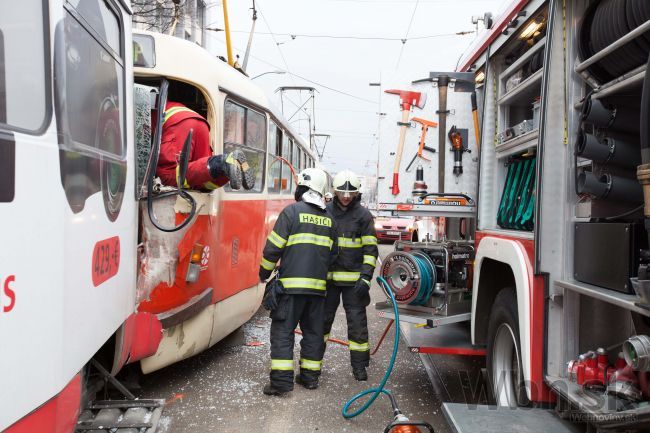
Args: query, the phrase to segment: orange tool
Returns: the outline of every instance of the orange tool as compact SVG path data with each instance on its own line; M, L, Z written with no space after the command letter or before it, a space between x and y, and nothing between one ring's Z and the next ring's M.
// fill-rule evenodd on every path
M410 120L420 123L422 126L422 131L421 135L418 149L417 156L426 160L430 160L428 158L424 157L422 153L425 147L425 138L429 127L437 127L438 123L437 122L424 119L415 117Z

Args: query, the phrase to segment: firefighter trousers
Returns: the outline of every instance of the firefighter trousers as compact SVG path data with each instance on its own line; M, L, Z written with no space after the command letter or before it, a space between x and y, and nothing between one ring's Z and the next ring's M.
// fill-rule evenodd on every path
M340 286L330 283L327 287L327 294L325 303L324 348L329 337L338 307L342 298L347 321L348 336L351 364L353 369L355 368L368 367L370 358L369 354L368 331L366 308L370 302L370 298L369 293L361 297L357 296L353 286Z
M302 380L307 383L317 382L321 372L321 368L323 352L323 330L325 298L317 295L292 294L283 296L277 308L271 312L272 323L270 332L271 352L271 364L270 381L272 386L281 391L289 391L293 389L294 375L294 366L293 361L295 328L299 323L302 334L300 357L300 375Z

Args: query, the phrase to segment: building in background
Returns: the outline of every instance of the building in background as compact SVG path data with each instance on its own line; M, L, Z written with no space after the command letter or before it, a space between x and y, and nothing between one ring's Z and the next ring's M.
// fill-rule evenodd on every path
M133 12L133 28L169 34L194 42L204 47L206 20L206 11L210 5L217 2L209 0L131 0Z

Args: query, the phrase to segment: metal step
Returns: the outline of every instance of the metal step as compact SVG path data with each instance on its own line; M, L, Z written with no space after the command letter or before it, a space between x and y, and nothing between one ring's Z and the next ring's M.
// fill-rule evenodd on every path
M473 405L454 403L443 403L443 412L448 423L454 433L474 433L478 432L485 433L580 433L584 432L581 426L561 419L552 410L525 408L512 408L480 405Z
M156 433L164 405L165 399L143 399L141 400L114 400L96 401L90 404L80 415L74 433Z
M398 306L399 312L400 322L407 322L432 328L453 323L471 321L471 313L469 312L445 316L431 313L432 308L413 307L400 305ZM380 317L391 319L395 319L393 307L389 302L376 302L375 307Z

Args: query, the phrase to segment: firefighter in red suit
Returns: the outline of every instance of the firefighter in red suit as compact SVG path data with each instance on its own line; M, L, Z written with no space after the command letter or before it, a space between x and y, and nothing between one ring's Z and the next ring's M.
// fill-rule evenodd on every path
M193 130L189 161L187 170L185 187L201 190L212 190L222 186L229 182L232 189L238 189L242 186L246 189L252 189L254 185L254 178L249 168L244 152L237 150L226 155L213 155L210 144L209 125L204 117L180 103L168 101L165 108L160 151L157 173L164 185L177 186L178 168L179 157L189 131Z

